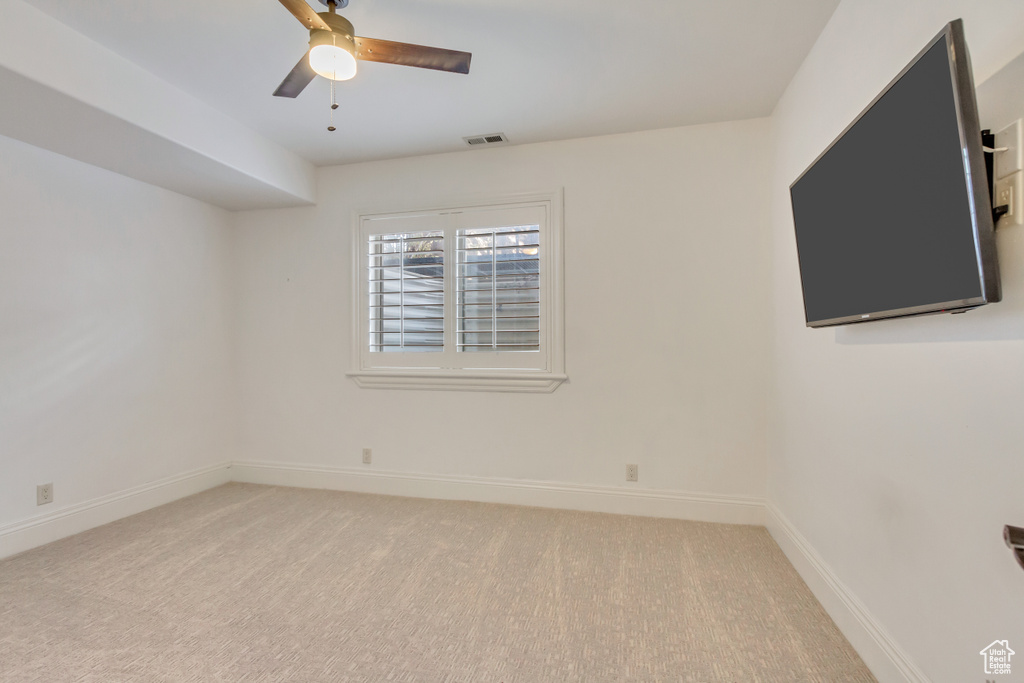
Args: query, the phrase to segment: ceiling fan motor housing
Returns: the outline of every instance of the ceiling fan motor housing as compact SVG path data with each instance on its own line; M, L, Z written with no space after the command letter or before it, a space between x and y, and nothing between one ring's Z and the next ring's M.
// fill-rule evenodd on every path
M349 21L340 15L325 12L317 14L330 28L330 30L314 29L310 30L310 48L323 44L336 44L355 56L356 50L354 33L354 27Z

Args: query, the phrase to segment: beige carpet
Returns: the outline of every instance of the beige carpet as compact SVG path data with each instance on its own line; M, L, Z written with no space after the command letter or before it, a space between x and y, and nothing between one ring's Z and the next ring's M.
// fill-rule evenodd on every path
M594 682L645 681L832 683L874 680L763 528L470 503L411 499L325 491L230 484L0 562L0 681L251 681Z

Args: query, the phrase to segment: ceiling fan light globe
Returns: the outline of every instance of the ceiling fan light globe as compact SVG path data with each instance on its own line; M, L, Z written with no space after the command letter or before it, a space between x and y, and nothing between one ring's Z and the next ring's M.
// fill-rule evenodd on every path
M309 59L310 67L319 75L330 80L341 81L348 80L354 77L357 71L356 59L350 52L339 46L327 44L313 46L309 53Z

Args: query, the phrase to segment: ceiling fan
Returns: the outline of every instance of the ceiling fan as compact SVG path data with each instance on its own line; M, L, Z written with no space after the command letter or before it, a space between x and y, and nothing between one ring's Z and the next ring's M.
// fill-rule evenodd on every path
M275 91L274 96L296 98L317 74L332 80L348 80L356 74L356 60L375 61L465 74L469 73L471 53L355 36L353 25L343 17L335 13L337 8L345 8L350 0L319 0L329 11L317 13L303 0L279 0L310 32L310 48Z

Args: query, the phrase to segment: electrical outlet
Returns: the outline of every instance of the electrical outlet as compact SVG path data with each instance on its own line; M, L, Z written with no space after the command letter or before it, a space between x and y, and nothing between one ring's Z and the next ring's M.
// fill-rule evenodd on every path
M996 181L993 195L993 206L1000 206L1004 205L1008 207L1008 212L1000 217L996 227L1006 227L1012 225L1024 225L1024 211L1021 206L1021 200L1024 193L1024 172L1018 170L1016 173Z
M372 460L372 450L369 448L362 448L362 460L363 464L371 464Z
M41 485L37 485L37 505L42 505L50 503L53 501L53 484L51 483Z
M638 481L638 465L634 464L627 464L626 469L626 480L632 482Z

